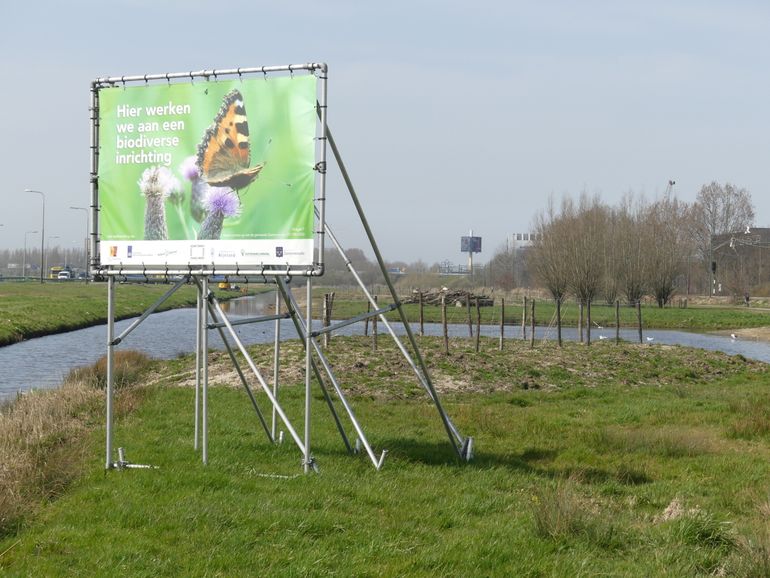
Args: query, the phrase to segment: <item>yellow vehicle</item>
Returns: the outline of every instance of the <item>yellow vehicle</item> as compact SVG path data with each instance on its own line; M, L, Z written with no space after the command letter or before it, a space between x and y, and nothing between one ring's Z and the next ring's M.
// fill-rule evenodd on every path
M59 266L53 266L55 267L50 267L49 272L49 279L58 279L59 273L63 271L65 267Z

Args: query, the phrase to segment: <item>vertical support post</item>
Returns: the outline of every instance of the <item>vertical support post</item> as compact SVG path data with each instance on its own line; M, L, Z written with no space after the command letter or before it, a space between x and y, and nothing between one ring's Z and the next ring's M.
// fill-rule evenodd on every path
M562 330L561 307L561 295L556 300L557 325L557 337L558 345L560 348L563 346L562 337Z
M369 326L369 319L368 316L365 320L364 331L364 336L368 338ZM366 311L367 315L370 312L371 308L371 304L368 300L367 303L367 307Z
M197 298L196 323L196 354L194 408L194 451L199 450L200 428L200 400L201 378L202 348L203 311L205 300L200 284L196 283Z
M202 356L202 433L201 439L202 457L202 463L207 466L208 460L208 326L208 308L204 306L201 319L201 330L202 336L201 340ZM209 296L208 280L208 276L203 276L201 288L203 301L207 301Z
M306 333L305 337L306 341L305 362L305 403L304 444L304 472L307 473L311 470L312 463L310 441L311 443L311 382L312 360L312 277L308 275L306 289Z
M616 335L615 339L617 344L621 343L620 342L620 304L619 300L616 300L615 307L615 315Z
M280 360L280 328L281 320L276 318L274 331L275 335L273 363L273 396L277 401L278 397ZM271 438L275 441L277 439L277 412L274 404L272 408L271 433ZM275 315L281 315L281 297L280 292L276 290L275 301Z
M503 352L504 344L504 331L505 309L505 299L501 298L500 326L499 346L499 350Z
M637 308L638 331L640 345L643 341L642 320L641 301L642 300L638 300L636 304Z
M531 329L530 344L530 348L534 348L535 338L535 328L536 324L535 313L535 300L534 297L531 301Z
M110 469L112 465L113 421L113 391L114 369L114 319L115 293L114 276L109 276L108 281L107 318L108 316L107 333L107 373L106 396L106 450L105 469Z
M97 176L99 160L99 95L97 85L92 82L91 89L91 102L90 106L91 118L90 146L91 150L90 178L91 182L90 220L91 224L90 236L88 242L90 249L90 267L94 267L98 261L99 257L98 248L99 224L98 213L99 209L98 198L98 180ZM87 279L90 275L90 271L86 271ZM23 276L26 272L22 271Z
M317 238L317 255L321 261L325 253L325 233L326 221L325 216L326 194L327 152L326 142L329 138L327 121L328 117L327 104L327 90L328 68L324 63L319 70L319 89L317 114L319 119L319 127L320 131L319 140L321 144L319 152L320 159L317 166L319 167L319 190L317 199L319 207Z
M523 301L522 313L521 322L521 326L522 340L526 340L526 329L527 307L527 303L528 301L527 296L524 296Z

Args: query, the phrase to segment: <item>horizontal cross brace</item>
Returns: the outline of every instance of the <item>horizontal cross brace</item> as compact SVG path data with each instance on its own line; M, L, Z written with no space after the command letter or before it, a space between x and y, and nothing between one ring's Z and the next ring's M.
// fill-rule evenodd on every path
M396 309L398 305L394 303L384 308L369 312L340 322L334 325L323 328L312 332L310 336L316 337L339 329L346 326L377 316L390 312Z

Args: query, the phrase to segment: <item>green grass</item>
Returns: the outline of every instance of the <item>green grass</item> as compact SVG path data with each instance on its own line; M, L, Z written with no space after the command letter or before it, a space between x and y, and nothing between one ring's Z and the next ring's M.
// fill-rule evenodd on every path
M454 341L450 357L443 356L440 339L420 340L437 384L450 389L442 398L459 431L475 437L477 456L471 464L457 463L434 408L411 383L404 365L383 338L378 354L363 358L370 344L362 338L335 338L328 353L375 450L389 449L383 469L377 473L364 456L347 456L319 393L313 399L313 450L321 474L301 475L300 452L289 438L282 446L269 445L242 390L222 384L223 354L212 354L209 465L204 467L192 447L193 390L180 384L195 364L187 358L157 364L140 409L117 420L116 445L125 446L128 459L160 466L157 470L102 471L102 431L91 437L92 456L84 475L21 530L0 540L0 574L11 576L101 575L138 576L628 576L767 575L770 544L767 537L770 433L761 427L735 431L747 408L742 400L765 399L768 382L767 365L719 354L685 349L626 345L618 347L542 346L532 350L515 343L498 353L495 340L482 339L482 353L474 354L472 341ZM302 385L294 382L280 396L295 427L301 432ZM257 362L269 366L271 349L255 348ZM286 344L286 354L300 362L298 344Z
M700 330L705 331L770 326L770 311L748 308L740 306L725 307L707 306L682 308L674 307L661 309L653 305L644 305L642 309L643 328ZM366 311L366 302L362 300L348 300L336 297L332 311L336 318L348 318ZM615 327L615 307L603 304L592 304L592 323L605 327ZM536 321L538 325L555 325L555 307L552 301L536 300ZM505 304L505 323L515 327L508 327L507 332L518 331L522 316L522 302ZM573 301L562 306L562 322L564 326L577 327L580 309ZM480 308L482 324L499 325L501 309L497 299L494 306ZM620 327L632 328L638 325L636 308L620 305ZM466 324L468 318L467 307L449 306L448 311L448 323ZM441 307L425 305L424 318L426 322L441 323ZM404 308L410 322L415 323L419 322L419 304L406 304ZM474 327L476 323L475 306L471 307L471 319ZM528 304L527 319L527 332L531 323L530 310ZM390 312L388 318L397 320L398 312ZM380 299L379 303L382 308L390 302L386 299Z
M45 283L25 282L21 283L0 283L0 346L35 337L105 323L107 316L107 283ZM157 284L116 284L116 319L139 315L170 289L171 285ZM158 311L187 306L195 306L196 292L193 286L183 286L160 307ZM225 299L238 294L226 292L219 295Z

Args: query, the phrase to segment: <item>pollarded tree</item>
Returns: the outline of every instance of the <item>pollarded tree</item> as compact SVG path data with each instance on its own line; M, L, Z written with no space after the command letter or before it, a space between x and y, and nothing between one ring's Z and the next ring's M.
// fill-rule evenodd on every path
M625 297L629 305L634 305L646 294L648 277L647 270L646 245L648 233L645 229L644 224L646 206L643 199L636 201L630 196L625 197L620 207L615 214L616 221L614 242L618 256L613 274L617 279L620 291Z
M688 233L686 229L687 211L686 205L679 203L677 199L667 196L649 206L644 221L644 226L647 249L647 260L648 286L659 307L665 307L675 292L677 278L682 274L687 256Z
M599 293L604 275L605 260L602 248L604 244L609 218L609 209L596 197L589 197L584 194L580 199L577 208L570 204L567 211L562 212L566 223L565 232L567 239L565 251L567 257L568 287L581 303L587 307L586 327L587 331L587 345L591 343L591 304Z
M533 228L536 236L528 261L530 269L534 271L535 277L550 293L556 304L556 317L558 345L562 346L561 327L561 306L568 289L568 259L566 247L569 241L567 233L567 224L564 217L565 209L571 202L565 200L562 207L562 214L557 214L553 204L553 199L549 199L548 208L535 217Z

